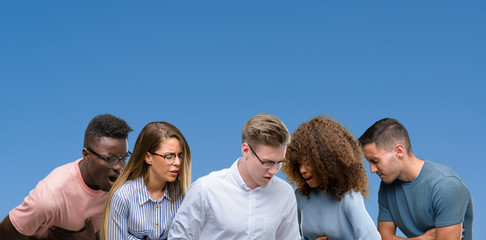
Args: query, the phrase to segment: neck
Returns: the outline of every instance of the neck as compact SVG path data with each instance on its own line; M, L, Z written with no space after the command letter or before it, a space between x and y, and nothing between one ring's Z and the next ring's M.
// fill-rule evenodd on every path
M399 177L400 180L406 182L411 182L415 180L418 176L419 175L424 164L424 161L416 157L415 157L412 152L410 155L405 158L404 159L404 169L401 177Z
M241 176L245 184L252 190L256 189L258 186L258 184L252 182L248 172L247 159L244 157L242 157L237 164L237 166L239 173Z
M87 168L85 158L78 163L78 165L83 181L88 187L94 190L99 190L100 188L94 184L91 183L93 182Z
M154 200L158 200L163 197L163 194L166 183L165 181L158 181L154 179L151 178L149 173L147 173L148 175L145 184L147 190Z

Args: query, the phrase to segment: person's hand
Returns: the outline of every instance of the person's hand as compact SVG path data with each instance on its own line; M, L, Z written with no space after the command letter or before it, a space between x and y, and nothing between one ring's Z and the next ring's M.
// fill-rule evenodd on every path
M436 228L432 228L428 230L421 236L420 240L421 239L424 240L436 240L437 234L436 232Z
M319 237L314 240L328 240L328 237L326 236L322 236L324 237Z
M72 231L56 227L51 228L48 234L48 239L59 240L63 239L64 240L96 240L98 235L94 232L94 228L92 224L90 219L86 219L85 223L85 227L82 230L78 231Z

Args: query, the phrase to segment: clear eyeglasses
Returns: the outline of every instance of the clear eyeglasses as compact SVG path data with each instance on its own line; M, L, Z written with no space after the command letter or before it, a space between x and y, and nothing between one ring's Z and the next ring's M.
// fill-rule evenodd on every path
M273 167L275 165L277 169L277 171L281 168L284 161L277 161L279 162L271 161L262 161L256 153L249 144L248 145L250 149L260 162L262 165L264 169L269 169Z
M172 153L164 155L158 154L159 153L149 152L151 154L159 156L163 158L167 164L172 164L176 161L175 160L177 156L181 162L182 161L183 155L183 153L176 154Z
M90 148L87 148L87 150L91 152L100 158L107 162L109 168L113 168L117 162L121 162L120 163L123 168L125 166L127 162L127 157L128 159L131 155L131 153L129 150L127 155L122 157L111 156L107 156L107 157L102 156Z

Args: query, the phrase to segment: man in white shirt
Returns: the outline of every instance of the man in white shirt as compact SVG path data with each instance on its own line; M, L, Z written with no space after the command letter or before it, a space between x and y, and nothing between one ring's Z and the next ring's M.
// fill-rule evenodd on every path
M275 175L284 163L286 148L290 141L290 135L284 124L278 118L269 114L261 113L246 121L242 133L242 156L234 162L230 168L213 172L199 179L191 185L185 198L177 213L169 233L169 239L209 239L213 240L224 239L299 239L299 235L295 195L291 186Z

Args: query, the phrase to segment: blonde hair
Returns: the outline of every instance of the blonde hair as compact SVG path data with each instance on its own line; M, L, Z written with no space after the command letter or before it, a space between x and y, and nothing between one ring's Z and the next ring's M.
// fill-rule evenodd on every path
M245 124L242 131L242 143L247 143L251 145L256 147L261 144L276 147L290 143L290 135L284 123L274 116L266 113L261 113L249 119Z
M166 187L173 202L184 196L191 182L191 154L189 146L186 140L180 131L174 126L166 122L151 122L144 127L137 138L132 155L127 165L115 182L110 191L104 208L100 235L102 239L108 239L109 211L112 197L115 191L121 187L126 181L136 179L142 176L145 182L148 183L147 174L149 165L145 161L145 157L148 152L155 152L164 140L170 138L174 138L178 139L181 145L183 156L182 163L176 181L166 183Z

